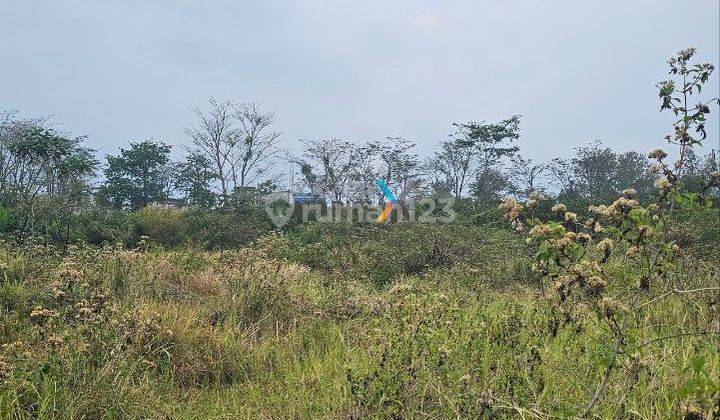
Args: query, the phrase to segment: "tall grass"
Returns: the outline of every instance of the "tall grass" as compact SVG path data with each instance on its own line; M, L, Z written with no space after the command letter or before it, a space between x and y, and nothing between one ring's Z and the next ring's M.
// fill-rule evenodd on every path
M425 242L390 243L397 232L373 232L375 243L368 243L364 232L352 232L323 243L323 231L307 232L305 238L272 236L241 250L218 252L180 250L73 247L69 249L0 247L0 343L0 418L83 418L212 418L519 417L571 417L580 415L607 363L609 327L591 310L568 322L533 283L521 245L495 231L477 228L458 237L451 249L434 249ZM699 293L688 306L684 296L673 296L662 305L651 305L634 320L643 335L633 338L644 343L625 369L616 371L604 398L592 414L604 418L630 417L645 418L718 415L720 400L720 344L717 334L683 335L694 331L718 331L718 297ZM696 259L678 267L677 276L693 276L696 285L715 283L712 263ZM616 262L613 275L622 284L624 264ZM415 241L430 241L428 233L408 232ZM313 249L325 256L318 266Z

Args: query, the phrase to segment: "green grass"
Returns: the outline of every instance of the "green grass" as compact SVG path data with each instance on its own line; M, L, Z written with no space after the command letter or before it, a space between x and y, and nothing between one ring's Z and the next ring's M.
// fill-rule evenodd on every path
M423 244L406 243L402 249L390 244L394 231L375 233L375 243L368 243L362 232L325 244L317 239L330 232L314 233L311 238L270 237L251 248L220 252L75 248L67 255L52 249L25 250L2 245L0 265L0 341L0 418L316 418L579 417L603 374L609 357L610 331L602 319L589 309L567 322L526 269L527 260L517 239L491 230L467 231L455 248L437 251L461 255L449 265L439 254L423 254ZM691 413L710 417L720 402L720 340L713 334L701 336L684 336L650 343L621 358L623 367L614 371L606 394L592 416L644 418L679 417ZM718 296L702 293L691 298L673 296L640 312L631 322L637 343L675 334L718 328ZM712 264L692 259L693 271L679 265L677 276L692 275L694 284L713 284ZM383 252L359 253L385 245L400 257L388 260ZM315 266L309 249L321 247L323 266ZM620 261L611 268L621 288L624 266ZM360 275L378 269L383 264L396 264L378 277ZM365 258L348 259L342 250ZM37 315L38 305L52 313ZM413 233L419 242L428 237Z

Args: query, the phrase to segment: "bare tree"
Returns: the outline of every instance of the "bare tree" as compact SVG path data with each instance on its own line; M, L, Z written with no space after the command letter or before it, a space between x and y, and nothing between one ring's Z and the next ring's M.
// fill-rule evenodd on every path
M230 184L232 180L232 155L236 140L233 115L234 111L233 103L229 101L221 101L211 98L209 102L209 108L206 112L196 107L194 111L198 119L197 125L190 126L185 130L194 145L212 164L219 181L222 197L226 199L231 189Z
M379 176L377 165L378 151L373 145L364 145L353 150L353 157L351 158L355 165L350 170L347 197L348 201L357 204L372 204L376 189L375 183Z
M353 143L339 139L327 139L323 140L300 140L305 146L302 157L291 157L291 161L299 165L304 179L313 193L322 195L334 202L342 202L347 195L347 185L350 178L351 169L354 167L355 147Z
M567 159L558 157L553 159L547 164L547 169L551 183L552 188L554 193L560 195L571 195L576 193L577 187L577 182L574 177L572 165Z
M511 169L511 180L516 193L525 198L529 198L532 193L539 193L541 189L539 183L543 175L547 169L547 165L535 163L532 159L526 159L518 155L514 155L511 159L512 164Z
M267 173L270 168L270 160L281 135L280 133L271 131L270 127L275 119L275 111L263 112L258 104L250 102L245 104L233 105L233 116L237 123L236 136L231 153L230 163L233 182L235 187L244 187L259 180L260 177Z
M428 161L426 166L431 174L436 180L433 185L442 184L455 198L459 198L462 194L471 177L474 166L473 164L477 151L473 142L462 139L453 139L443 143L439 151Z
M383 140L370 142L360 147L355 148L352 159L353 165L351 169L348 191L348 199L367 204L384 201L384 195L377 189L376 184L377 179L381 178L387 181L390 188L394 190L396 194L400 194L410 182L420 176L418 156L411 151L416 146L413 142L401 137L387 137Z
M281 134L269 130L275 118L275 112L264 113L256 103L240 104L231 100L221 101L210 98L208 111L194 109L198 123L185 129L198 153L205 157L210 162L219 182L224 203L234 189L246 187L259 181L260 177L268 172L275 147Z
M377 149L380 162L378 174L389 183L391 188L398 194L406 188L410 182L416 180L419 175L419 167L418 156L411 152L416 145L411 141L401 137L387 137L385 141L372 143L370 146ZM384 195L378 191L380 201L384 201Z

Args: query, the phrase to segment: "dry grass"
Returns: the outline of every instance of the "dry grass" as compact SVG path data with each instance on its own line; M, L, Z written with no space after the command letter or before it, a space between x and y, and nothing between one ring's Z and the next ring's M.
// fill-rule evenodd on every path
M603 371L609 328L591 311L579 322L565 324L553 314L552 305L527 286L501 287L482 281L492 275L492 269L466 262L421 276L404 275L382 290L344 273L333 274L270 257L263 246L230 252L216 252L73 248L67 256L52 250L28 251L1 247L0 275L4 279L0 288L2 347L0 354L0 408L2 417L171 417L175 418L280 417L537 417L578 415ZM595 412L596 416L656 418L695 412L709 417L719 402L720 342L716 335L678 337L638 347L627 359L628 366L613 376L607 395ZM639 342L700 329L717 329L718 305L715 295L701 294L688 303L676 296L648 309L637 320ZM495 266L497 278L508 278L518 263L504 262ZM711 282L710 266L696 265L697 283Z

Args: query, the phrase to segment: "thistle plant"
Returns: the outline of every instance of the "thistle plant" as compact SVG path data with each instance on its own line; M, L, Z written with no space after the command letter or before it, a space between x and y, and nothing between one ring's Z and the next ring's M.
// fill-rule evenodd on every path
M632 357L633 352L648 344L632 330L633 320L650 305L675 293L688 293L719 289L715 288L684 290L672 281L668 274L681 250L674 240L671 229L675 205L686 199L680 180L687 151L694 146L701 145L706 136L706 117L715 98L690 107L692 97L700 92L714 69L712 64L691 64L695 50L691 48L679 52L668 61L671 75L676 79L658 83L661 110L669 110L680 117L674 124L674 134L665 137L668 142L678 147L678 161L668 164L668 153L660 149L653 150L648 156L655 161L652 170L659 176L655 185L659 191L654 202L642 204L637 200L635 189L627 188L613 203L590 205L586 217L570 211L560 202L551 208L555 216L543 221L535 216L536 196L522 204L512 197L507 197L500 206L515 231L526 235L526 242L535 249L533 269L542 276L562 320L568 321L592 308L600 321L607 323L612 336L611 351L602 380L585 408L585 415L590 413L605 391L612 372L621 365L619 357ZM630 277L613 275L613 261L621 261L629 267ZM712 175L707 182L717 182Z

